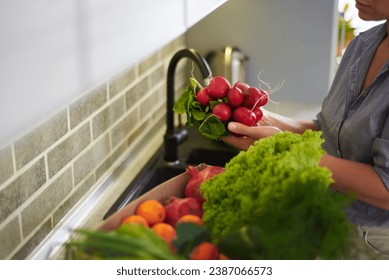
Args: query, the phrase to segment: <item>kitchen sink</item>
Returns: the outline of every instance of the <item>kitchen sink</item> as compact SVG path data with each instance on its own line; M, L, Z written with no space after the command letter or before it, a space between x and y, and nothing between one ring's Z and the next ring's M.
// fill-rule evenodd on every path
M158 167L154 169L147 169L142 172L136 177L115 202L104 216L104 220L105 219L115 212L122 208L135 199L140 196L149 191L160 184L172 178L185 172L185 168L177 167Z
M233 157L237 155L238 151L225 149L216 150L201 148L192 149L187 153L183 153L184 160L178 165L168 165L163 162L163 148L161 148L129 185L104 216L105 219L114 213L119 210L138 197L149 191L160 184L184 172L187 166L191 165L195 166L201 163L218 166L224 166Z
M188 157L186 161L186 163L192 165L196 165L201 163L205 163L210 165L219 166L225 166L226 163L230 161L230 159L238 154L238 151L232 150L215 150L199 149L196 149L192 150Z

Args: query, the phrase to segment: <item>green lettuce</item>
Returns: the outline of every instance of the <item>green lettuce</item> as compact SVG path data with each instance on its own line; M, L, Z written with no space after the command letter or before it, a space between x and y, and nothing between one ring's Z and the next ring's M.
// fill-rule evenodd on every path
M343 209L351 201L347 197L331 190L329 187L332 182L331 173L328 169L318 165L323 154L321 133L309 130L302 134L297 134L288 132L278 133L270 137L259 140L246 151L242 151L227 164L224 172L215 176L201 185L201 190L206 200L203 207L204 211L203 219L205 224L211 229L211 236L214 242L221 242L225 239L239 242L239 238L228 238L239 233L239 229L252 228L251 232L261 231L256 240L251 240L259 249L249 256L261 259L333 259L340 258L348 250L349 225ZM239 243L234 245L239 248Z

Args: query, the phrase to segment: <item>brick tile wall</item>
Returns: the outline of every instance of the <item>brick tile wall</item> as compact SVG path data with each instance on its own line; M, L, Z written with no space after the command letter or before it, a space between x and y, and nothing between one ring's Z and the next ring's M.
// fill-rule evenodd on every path
M134 143L141 141L146 132L163 125L165 120L166 81L166 71L168 62L174 52L186 45L182 36L135 65L130 66L102 83L61 109L55 114L0 151L0 259L25 259L87 192L98 184L100 178L109 173L122 154L131 149ZM177 73L176 80L186 83L185 76Z

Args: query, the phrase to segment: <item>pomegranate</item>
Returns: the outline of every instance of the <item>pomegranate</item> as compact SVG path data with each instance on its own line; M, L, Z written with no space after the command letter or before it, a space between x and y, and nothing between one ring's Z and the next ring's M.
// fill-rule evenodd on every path
M198 216L201 218L203 213L202 204L198 198L194 197L179 198L173 196L169 198L169 199L165 207L166 215L165 222L175 227L177 222L182 216L190 214Z
M204 202L204 199L201 193L200 186L204 181L224 171L224 167L214 166L209 166L204 169L200 171L194 167L193 166L189 166L186 170L186 172L189 176L190 178L185 188L185 192L184 193L185 197L194 197L199 198L200 202Z

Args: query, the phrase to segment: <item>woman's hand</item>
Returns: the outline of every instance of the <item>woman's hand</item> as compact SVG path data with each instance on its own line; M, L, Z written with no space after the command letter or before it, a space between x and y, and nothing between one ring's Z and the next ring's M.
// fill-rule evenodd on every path
M236 122L230 122L228 125L228 129L234 134L229 136L223 137L221 140L225 142L234 146L239 149L246 150L257 140L262 138L267 137L279 132L283 132L279 128L272 126L247 126L243 124ZM235 136L240 135L242 136Z

